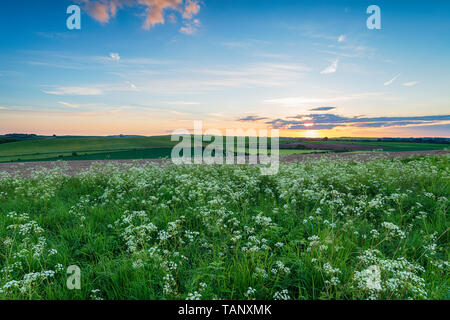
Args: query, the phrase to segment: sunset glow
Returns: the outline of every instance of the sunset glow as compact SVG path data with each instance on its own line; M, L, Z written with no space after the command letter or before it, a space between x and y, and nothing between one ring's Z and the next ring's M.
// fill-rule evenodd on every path
M381 0L383 27L376 31L366 27L366 5L358 2L330 5L325 2L258 1L258 5L249 1L198 1L152 2L76 0L81 9L81 30L69 30L64 21L69 17L65 10L74 1L25 1L4 3L0 14L1 34L0 53L0 134L18 132L48 135L111 135L116 134L163 135L180 128L192 128L194 120L202 120L207 126L217 128L276 128L285 136L320 137L389 137L450 136L450 76L449 41L441 41L450 33L450 23L446 15L450 9L448 1L426 7L427 15L422 17L423 8L415 5Z

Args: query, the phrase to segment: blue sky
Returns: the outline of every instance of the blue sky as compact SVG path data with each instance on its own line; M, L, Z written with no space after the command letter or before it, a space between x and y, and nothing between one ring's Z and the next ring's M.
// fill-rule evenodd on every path
M1 1L0 13L0 133L15 132L98 135L119 134L164 134L178 128L191 128L194 120L204 120L205 126L220 129L242 127L264 128L273 126L282 130L283 135L310 136L450 136L449 114L450 108L450 41L450 1L323 1L179 0L57 0L43 1ZM81 30L68 30L66 26L66 7L77 3L83 12ZM368 30L366 8L374 3L381 8L381 30Z

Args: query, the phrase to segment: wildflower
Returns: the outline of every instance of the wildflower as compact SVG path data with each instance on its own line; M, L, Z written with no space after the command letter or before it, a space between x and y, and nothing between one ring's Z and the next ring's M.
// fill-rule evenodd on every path
M273 297L274 300L288 300L292 299L290 298L288 290L284 289L284 290L277 292L276 291Z

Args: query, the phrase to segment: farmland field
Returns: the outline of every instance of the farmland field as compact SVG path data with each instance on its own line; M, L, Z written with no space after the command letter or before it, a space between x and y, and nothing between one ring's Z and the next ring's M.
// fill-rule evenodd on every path
M102 160L112 158L130 159L137 158L141 155L145 155L157 158L170 156L168 149L173 147L177 143L170 141L170 136L159 136L157 137L133 137L127 138L91 137L55 138L49 137L45 139L21 141L10 143L0 144L0 162L31 160L54 160L61 156L70 158L83 157L86 159L91 159ZM82 161L83 158L76 158Z
M408 142L380 142L376 141L370 142L361 141L355 142L351 142L343 140L339 140L338 144L361 145L378 147L384 151L391 152L411 151L432 150L442 150L449 149L449 145L447 144L420 143ZM333 144L337 141L318 141L313 143L326 144Z
M118 165L112 162L102 166L94 164L89 171L71 175L65 174L63 169L37 169L28 177L0 172L0 299L449 299L449 233L450 155L400 159L380 159L362 162L357 161L321 160L282 164L277 175L261 176L258 166L179 166L155 163ZM66 270L73 264L81 269L81 290L68 290Z
M41 137L35 139L6 143L0 143L0 163L13 162L67 160L118 160L141 159L155 159L170 158L172 148L178 143L171 141L171 136L155 136L153 137ZM327 141L310 141L306 143L298 143L298 140L291 138L280 138L280 156L295 154L330 152L374 151L397 152L443 150L449 150L449 144L403 142L367 141L348 141L344 139L339 139ZM234 152L244 152L249 155L258 153L249 147L247 138L245 151L235 148ZM300 148L293 148L297 143ZM209 144L204 142L204 146Z

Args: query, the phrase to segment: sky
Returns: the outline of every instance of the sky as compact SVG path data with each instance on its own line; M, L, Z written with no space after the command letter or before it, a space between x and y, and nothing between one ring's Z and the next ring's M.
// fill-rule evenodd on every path
M282 136L307 137L450 137L450 1L364 0L323 1L319 0L132 0L8 0L0 3L0 133L30 133L48 135L166 135L177 129L192 129L195 120L202 120L204 128L229 129L253 129L277 128ZM66 23L68 6L76 4L81 8L81 30L68 30ZM366 12L369 5L378 5L381 13L381 29L368 29L366 22L371 15Z

